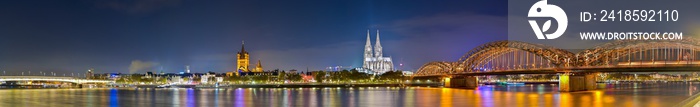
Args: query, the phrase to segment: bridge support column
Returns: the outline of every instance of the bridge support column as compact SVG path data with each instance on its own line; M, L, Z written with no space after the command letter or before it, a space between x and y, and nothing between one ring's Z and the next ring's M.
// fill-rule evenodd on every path
M445 89L446 88L452 88L452 84L451 79L450 77L447 77L443 78L443 80Z
M588 90L595 90L597 89L597 85L596 78L597 73L589 73L584 75L585 79L585 89Z
M571 91L570 88L570 75L568 74L560 74L559 77L559 83L558 88L559 86L559 91L563 92L567 92Z
M593 90L597 89L596 81L595 78L595 74L584 74L580 75L564 74L560 74L559 77L559 90L562 92L571 92L578 91Z
M443 80L445 84L444 87L447 88L466 88L473 89L478 87L478 81L477 77L473 76L469 76L465 77L461 77L449 78L444 78Z
M478 86L478 78L474 76L467 76L469 77L465 77L466 88L472 89L476 89Z

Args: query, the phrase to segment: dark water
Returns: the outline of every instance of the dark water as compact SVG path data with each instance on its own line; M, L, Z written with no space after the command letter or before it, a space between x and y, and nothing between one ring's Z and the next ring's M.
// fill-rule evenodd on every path
M557 92L557 85L551 85L489 86L481 86L477 90L441 88L413 87L404 88L388 87L342 88L266 88L192 89L8 89L0 90L0 107L35 107L52 106L56 107L113 106L126 106L133 107L144 106L209 107L246 107L313 106L332 106L355 107L377 106L382 107L398 106L411 107L420 107L455 106L459 107L470 106L577 106L586 107L609 106L613 107L630 106L640 107L651 106L673 106L698 92L696 88L700 83L657 83L653 84L601 84L605 89L591 91L564 93Z

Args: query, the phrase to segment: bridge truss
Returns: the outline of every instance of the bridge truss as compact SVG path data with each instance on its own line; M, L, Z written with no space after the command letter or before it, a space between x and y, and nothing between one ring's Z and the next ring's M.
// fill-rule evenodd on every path
M549 71L604 68L607 69L618 67L628 68L635 67L691 65L700 64L700 62L695 59L699 57L698 50L700 50L700 42L691 38L687 38L680 40L627 40L611 42L599 45L593 48L584 50L578 53L574 53L566 50L540 44L535 44L516 41L498 41L484 44L475 48L468 52L456 62L430 62L423 65L413 76L436 76L474 74L492 73L501 72L521 72L517 74L527 74L528 71L536 72Z

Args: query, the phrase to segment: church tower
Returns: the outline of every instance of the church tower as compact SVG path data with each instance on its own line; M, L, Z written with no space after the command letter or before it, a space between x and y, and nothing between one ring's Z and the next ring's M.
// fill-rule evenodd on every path
M364 51L363 68L368 68L369 63L368 63L371 59L372 58L374 57L372 53L372 46L370 40L370 31L368 28L367 32L366 43Z
M376 41L374 49L375 54L373 55L376 57L383 57L382 48L381 44L380 43L379 30L377 30Z
M365 46L363 64L362 68L367 69L362 72L365 72L381 74L393 70L393 62L391 57L384 57L383 54L383 48L380 41L379 30L376 31L376 42L373 48L370 39L370 30L368 30L367 37L366 45Z
M247 51L246 53L244 46L244 42L242 42L242 46L241 51L240 50L237 54L237 71L240 72L248 72L249 70L249 55Z
M256 65L256 68L252 71L255 72L263 72L263 68L261 64L261 62L259 59Z

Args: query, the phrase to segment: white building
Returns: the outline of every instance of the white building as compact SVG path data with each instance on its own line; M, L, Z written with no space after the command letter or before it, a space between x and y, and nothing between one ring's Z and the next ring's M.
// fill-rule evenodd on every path
M173 76L175 77L171 77L172 84L173 83L178 84L181 84L185 82L182 78L183 77L177 76Z
M362 67L372 72L380 74L384 73L388 71L393 71L394 67L391 57L384 57L382 51L382 47L380 43L379 30L377 30L376 41L374 48L374 51L372 50L372 46L370 42L370 32L368 29L367 34L367 39L364 52L364 56L363 65Z

